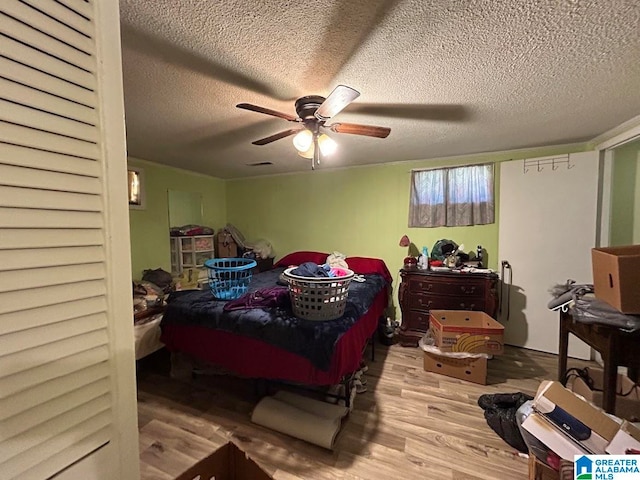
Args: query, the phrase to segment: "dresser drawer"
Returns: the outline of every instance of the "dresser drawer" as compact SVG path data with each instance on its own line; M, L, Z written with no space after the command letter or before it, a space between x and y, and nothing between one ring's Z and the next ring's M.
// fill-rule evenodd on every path
M429 312L409 310L406 314L406 319L403 311L403 319L402 317L403 324L410 325L412 330L416 330L421 331L426 333L429 327L429 319L430 315Z
M412 310L419 310L428 311L432 309L453 310L483 310L485 303L483 297L448 296L437 296L425 294L415 294L408 297L408 308Z
M457 282L443 281L426 278L409 278L409 292L414 294L424 293L442 295L469 296L481 297L485 294L486 282L473 279L469 279L465 277L464 282Z
M402 312L402 323L398 335L400 344L404 346L417 346L419 340L429 328L429 315L431 310L466 310L481 311L494 316L497 304L497 285L498 277L495 273L481 274L468 274L429 270L424 271L413 268L407 268L400 271L402 281L398 290L400 307Z

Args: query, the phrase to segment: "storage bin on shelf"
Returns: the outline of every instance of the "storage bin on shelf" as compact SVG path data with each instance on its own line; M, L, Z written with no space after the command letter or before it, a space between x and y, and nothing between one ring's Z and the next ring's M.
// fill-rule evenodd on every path
M337 319L343 315L346 305L349 286L354 276L354 272L345 268L347 275L339 277L305 277L290 273L298 267L292 267L284 270L284 276L287 281L294 315L303 319L320 321Z
M252 269L257 266L255 260L244 258L218 258L208 260L204 263L207 270L209 285L211 291L216 298L222 300L230 300L238 298L247 292L252 276Z

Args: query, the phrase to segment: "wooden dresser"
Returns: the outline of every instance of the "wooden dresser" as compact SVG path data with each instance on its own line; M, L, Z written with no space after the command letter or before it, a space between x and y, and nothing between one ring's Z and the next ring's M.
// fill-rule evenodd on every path
M469 310L482 311L495 318L497 313L498 303L498 275L494 273L464 273L445 271L420 270L416 268L406 268L400 270L402 282L399 287L399 303L402 314L402 324L398 335L399 343L404 346L418 346L418 341L427 331L429 327L429 317L431 309L457 310Z

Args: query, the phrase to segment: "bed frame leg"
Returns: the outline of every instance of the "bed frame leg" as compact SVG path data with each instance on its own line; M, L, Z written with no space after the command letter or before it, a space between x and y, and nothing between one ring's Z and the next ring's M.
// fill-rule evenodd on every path
M343 380L344 392L345 398L344 396L345 406L349 409L351 408L351 385L353 377L353 376L349 375L351 376L346 376Z
M374 332L370 338L371 352L371 361L374 362L375 360L375 338L376 332Z

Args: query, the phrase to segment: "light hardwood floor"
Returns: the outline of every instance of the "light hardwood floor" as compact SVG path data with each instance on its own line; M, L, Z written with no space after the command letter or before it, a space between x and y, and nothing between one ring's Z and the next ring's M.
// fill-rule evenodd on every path
M527 479L527 461L490 429L476 400L484 393L524 392L534 394L541 380L556 378L557 356L507 346L505 354L489 361L488 385L483 386L423 371L421 350L394 345L390 347L376 345L376 361L367 361L369 369L366 374L368 391L357 395L353 408L339 436L333 452L254 424L250 420L251 411L258 399L253 382L224 376L200 376L189 384L170 379L163 369L141 366L138 376L138 405L142 480L170 480L229 440L234 442L276 479L436 479ZM570 359L570 366L583 366L589 363Z

